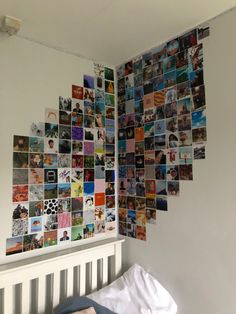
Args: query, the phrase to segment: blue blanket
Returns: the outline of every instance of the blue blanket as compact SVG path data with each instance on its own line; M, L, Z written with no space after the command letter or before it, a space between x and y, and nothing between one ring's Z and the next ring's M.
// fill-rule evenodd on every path
M69 314L73 312L89 308L90 307L94 307L95 310L97 314L116 314L105 307L100 305L94 301L86 297L73 297L69 298L63 303L57 306L54 311L54 314Z

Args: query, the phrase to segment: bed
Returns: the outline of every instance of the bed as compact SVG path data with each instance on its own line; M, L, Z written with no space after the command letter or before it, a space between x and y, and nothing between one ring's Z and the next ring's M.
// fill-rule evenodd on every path
M160 284L156 279L149 274L139 265L134 265L125 273L121 277L122 245L123 239L119 239L113 238L49 254L42 256L0 266L0 314L44 314L57 314L82 313L111 314L115 313L122 314L175 314L178 308L170 295ZM96 312L81 312L81 310L90 308Z

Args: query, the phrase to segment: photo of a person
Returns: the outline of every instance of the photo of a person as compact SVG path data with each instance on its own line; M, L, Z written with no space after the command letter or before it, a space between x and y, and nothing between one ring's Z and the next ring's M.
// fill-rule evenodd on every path
M68 233L65 229L65 231L63 231L63 237L60 238L60 241L66 241L70 239L68 235Z

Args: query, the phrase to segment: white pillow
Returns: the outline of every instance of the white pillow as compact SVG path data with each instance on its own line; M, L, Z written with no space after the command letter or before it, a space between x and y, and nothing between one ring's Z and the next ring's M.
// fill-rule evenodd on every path
M88 297L92 299L96 302L119 314L177 314L177 305L166 289L151 275L144 270L141 266L135 264L126 272L122 276L106 287L97 292L90 294Z

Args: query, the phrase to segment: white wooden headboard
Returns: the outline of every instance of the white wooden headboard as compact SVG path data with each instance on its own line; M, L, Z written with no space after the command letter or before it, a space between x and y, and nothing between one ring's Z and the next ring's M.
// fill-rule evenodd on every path
M67 297L75 295L82 296L106 285L121 274L121 247L124 240L114 238L106 240L95 242L91 244L84 245L49 254L20 261L0 266L0 314L30 314L52 313L53 308Z

